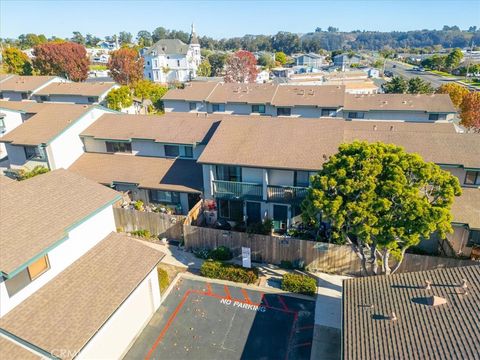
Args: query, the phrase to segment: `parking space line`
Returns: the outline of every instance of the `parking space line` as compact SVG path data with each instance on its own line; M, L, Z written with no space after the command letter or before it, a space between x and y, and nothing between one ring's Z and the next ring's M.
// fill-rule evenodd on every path
M270 307L270 306L267 299L265 295L265 293L262 294L261 302L263 301L266 307Z
M242 288L241 291L244 297L247 304L252 304L252 302L251 302L249 297L245 289Z
M170 317L150 350L147 355L145 359L146 360L150 359L150 358L158 345L162 339L165 335L168 329L173 322L176 316L186 301L191 291L192 290L187 290L184 295L181 301L174 311Z
M228 285L224 285L224 289L226 296L227 299L232 299L230 292L227 286Z
M212 288L210 283L207 282L206 284L207 286L207 293L209 294L213 294Z
M292 347L295 348L302 347L306 346L309 346L313 343L309 342L307 342L305 343L297 344Z
M285 360L288 360L289 354L289 350L290 350L293 337L294 333L295 333L295 329L298 318L298 314L296 311L294 314L294 318L289 338L287 345L287 350L285 356Z
M289 309L284 300L283 301L283 297L279 295L277 295L278 298L280 302L285 310L289 310Z

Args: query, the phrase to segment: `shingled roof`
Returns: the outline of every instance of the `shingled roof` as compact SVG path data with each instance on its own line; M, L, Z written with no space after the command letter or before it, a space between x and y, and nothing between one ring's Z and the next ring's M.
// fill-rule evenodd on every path
M111 233L84 255L0 319L0 328L49 353L64 358L72 358L83 348L154 268L165 254L143 244L139 241L117 233ZM62 355L54 352L59 349L69 350ZM16 359L8 357L4 359Z
M113 82L59 82L56 83L52 83L48 85L36 92L35 91L35 95L67 95L82 96L91 97L100 96L106 93L117 84Z
M392 276L375 276L345 280L343 286L343 360L379 359L477 359L480 353L480 266L467 266L391 275ZM430 289L426 289L427 282L431 282ZM466 288L461 287L465 278ZM439 305L430 305L433 296L434 303ZM441 304L443 298L446 304Z
M26 180L4 184L0 182L0 271L9 274L21 267L37 255L64 238L68 233L68 229L86 218L96 211L120 199L120 194L72 172L60 169Z
M14 75L4 79L4 80L0 82L0 91L23 92L32 92L56 78L56 76L24 76Z

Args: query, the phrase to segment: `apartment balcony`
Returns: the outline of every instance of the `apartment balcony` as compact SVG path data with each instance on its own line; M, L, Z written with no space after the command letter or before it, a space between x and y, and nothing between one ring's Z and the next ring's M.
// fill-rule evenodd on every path
M262 200L262 184L255 183L241 182L229 181L213 180L213 193L216 198L229 199L261 200Z
M306 196L308 188L307 187L287 186L280 186L269 185L267 188L267 200L271 202L288 203L293 204L297 204L301 203Z

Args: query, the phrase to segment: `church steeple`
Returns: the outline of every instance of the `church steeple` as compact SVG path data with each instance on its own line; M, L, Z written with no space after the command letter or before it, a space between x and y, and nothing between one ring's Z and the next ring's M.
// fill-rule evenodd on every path
M191 29L190 40L190 44L199 44L199 41L197 35L195 31L194 25L192 22Z

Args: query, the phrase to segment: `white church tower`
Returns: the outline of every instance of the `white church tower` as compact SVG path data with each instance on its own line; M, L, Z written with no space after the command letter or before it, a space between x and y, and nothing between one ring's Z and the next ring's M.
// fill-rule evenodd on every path
M201 57L200 44L197 35L195 31L194 25L192 22L191 28L191 32L189 42L189 49L187 55L187 61L191 67L192 71L191 72L191 77L193 80L197 75L197 69L201 62Z

